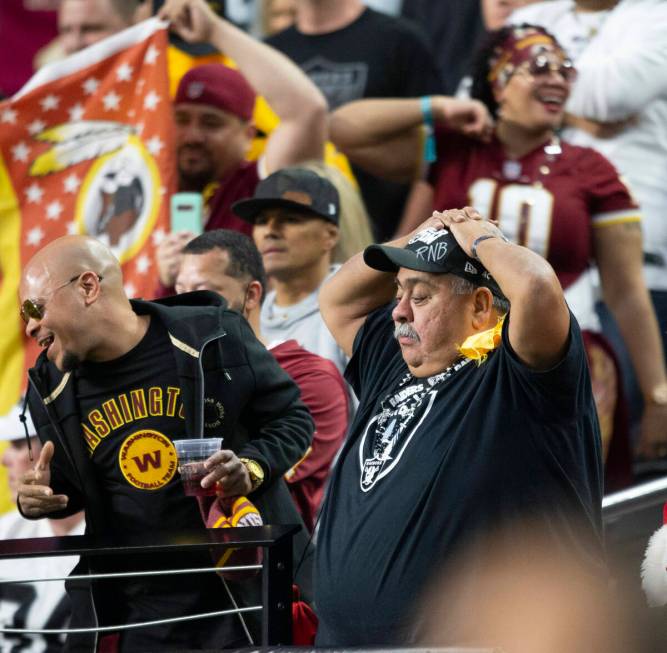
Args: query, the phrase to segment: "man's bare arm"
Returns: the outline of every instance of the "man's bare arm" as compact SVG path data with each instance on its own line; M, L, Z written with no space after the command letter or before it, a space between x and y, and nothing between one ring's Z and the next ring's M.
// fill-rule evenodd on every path
M476 252L481 262L496 281L511 304L511 318L509 328L509 337L512 347L521 360L530 367L540 370L549 369L561 359L567 347L570 323L569 310L565 301L561 285L553 269L545 259L526 248L507 242L498 228L491 222L485 221L475 209L467 207L463 209L434 213L452 233L467 255L472 257L472 245L477 241ZM477 240L481 236L494 236L483 240Z

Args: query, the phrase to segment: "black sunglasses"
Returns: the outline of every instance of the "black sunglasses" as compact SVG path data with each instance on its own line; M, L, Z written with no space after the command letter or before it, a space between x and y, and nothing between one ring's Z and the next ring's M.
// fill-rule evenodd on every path
M57 291L71 284L79 279L84 273L80 273L61 285L52 290L48 299L43 301L30 299L26 299L22 304L20 310L20 315L24 323L27 324L30 319L39 320L43 319L47 303ZM103 277L97 274L98 281L102 281Z

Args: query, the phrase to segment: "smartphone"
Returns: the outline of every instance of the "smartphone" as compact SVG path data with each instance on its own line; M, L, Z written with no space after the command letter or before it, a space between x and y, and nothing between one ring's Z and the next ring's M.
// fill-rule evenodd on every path
M171 196L170 212L171 232L188 231L196 235L200 235L203 231L203 199L201 194L188 192L179 192Z

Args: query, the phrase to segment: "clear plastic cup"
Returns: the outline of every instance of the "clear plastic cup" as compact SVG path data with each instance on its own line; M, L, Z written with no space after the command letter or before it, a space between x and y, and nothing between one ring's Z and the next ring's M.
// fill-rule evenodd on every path
M189 496L212 496L216 494L215 484L208 488L201 487L201 480L210 472L204 468L204 462L212 455L221 449L223 438L196 438L196 439L173 440L178 458L178 470L180 474L185 494Z

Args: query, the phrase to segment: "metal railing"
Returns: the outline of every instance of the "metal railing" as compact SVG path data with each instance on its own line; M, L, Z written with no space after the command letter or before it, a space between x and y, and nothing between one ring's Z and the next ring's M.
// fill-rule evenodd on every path
M91 632L108 633L169 623L182 622L234 614L262 611L261 646L289 645L292 641L292 536L300 530L298 526L271 525L258 527L212 529L174 533L150 533L129 535L99 536L88 535L0 540L0 560L18 558L71 556L75 555L93 558L128 556L139 554L162 554L208 550L212 547L223 549L242 549L262 547L263 551L262 564L225 566L224 572L262 570L262 604L238 608L232 600L236 608L138 623L97 626L89 628L39 629L0 628L0 633L25 634L61 634ZM89 581L104 579L221 572L221 567L208 567L183 569L71 575L67 577L8 579L0 580L0 584L7 584L77 580Z

